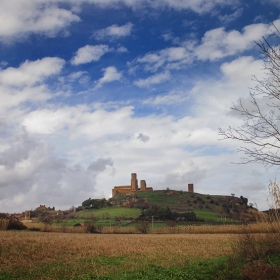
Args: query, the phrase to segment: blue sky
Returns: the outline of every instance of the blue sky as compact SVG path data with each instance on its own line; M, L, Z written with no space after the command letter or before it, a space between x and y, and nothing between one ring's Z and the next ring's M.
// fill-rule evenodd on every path
M277 169L254 164L239 165L241 155L236 152L240 144L230 140L219 141L218 129L242 124L242 118L231 111L230 107L241 98L246 103L249 99L249 89L255 86L251 76L264 77L259 50L255 43L264 36L275 44L271 35L271 22L280 28L280 3L275 0L228 1L218 0L84 0L77 1L40 0L1 0L0 5L0 207L0 212L16 212L35 208L40 204L65 209L80 205L86 198L109 198L114 185L129 184L131 173L138 173L138 179L145 179L148 186L157 190L169 188L186 191L188 183L194 183L195 191L200 193L244 196L261 209L269 208L266 201L268 181L276 177Z

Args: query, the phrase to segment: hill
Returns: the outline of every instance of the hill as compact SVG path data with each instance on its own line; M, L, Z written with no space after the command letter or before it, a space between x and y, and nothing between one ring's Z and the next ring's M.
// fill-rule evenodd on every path
M132 195L118 194L108 200L104 199L89 199L83 202L81 206L64 211L57 211L45 209L41 210L31 211L30 215L33 222L39 221L47 225L52 224L59 226L80 226L86 223L94 224L97 227L124 226L136 226L140 220L148 221L153 224L153 227L160 227L170 223L170 226L179 225L187 225L201 223L214 224L228 222L244 222L255 221L259 211L248 205L248 199L243 197L227 196L203 194L172 190L159 190L157 191L140 191ZM30 226L35 226L31 223Z
M135 208L146 209L154 207L164 208L168 207L171 211L178 212L188 212L193 211L196 213L206 213L212 217L214 213L217 216L226 216L236 220L248 221L254 219L256 214L258 211L251 206L248 206L248 199L243 197L227 196L203 194L171 190L159 190L157 191L144 191L138 192L134 195L128 196L123 194L117 195L110 199L113 204L128 208Z

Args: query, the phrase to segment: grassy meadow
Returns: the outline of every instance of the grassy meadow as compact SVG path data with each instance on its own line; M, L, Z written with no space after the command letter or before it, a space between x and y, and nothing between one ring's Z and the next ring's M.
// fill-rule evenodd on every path
M202 235L187 235L169 234L165 235L121 234L68 234L48 232L23 232L1 231L0 236L1 243L0 258L0 279L133 279L149 279L147 278L139 278L141 273L156 273L151 279L155 279L158 269L168 274L183 272L185 267L189 265L197 266L199 262L204 265L211 259L216 260L211 266L216 265L222 258L232 254L231 246L235 236L222 234Z

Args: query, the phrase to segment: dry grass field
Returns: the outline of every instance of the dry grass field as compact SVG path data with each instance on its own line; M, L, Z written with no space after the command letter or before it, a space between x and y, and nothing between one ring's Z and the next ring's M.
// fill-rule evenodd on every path
M167 227L169 226L162 227L158 227L152 228L150 224L150 226L147 233L154 234L241 234L245 231L251 233L259 233L272 232L279 228L279 222L259 222L246 225L239 224L241 225L195 225L183 226ZM66 227L51 225L53 226L45 225L41 223L32 222L23 224L29 229L36 228L42 231L48 231L60 233L84 233L86 228L80 227ZM107 234L135 234L139 233L135 226L127 226L125 227L114 226L110 227L103 227L100 229L102 233Z
M93 273L97 275L104 275L118 270L129 271L135 271L140 269L144 269L151 264L164 267L176 266L181 267L192 261L199 259L207 259L231 254L231 245L234 240L234 235L218 234L163 234L149 234L145 235L137 234L86 234L31 232L22 232L0 231L0 271L12 273L22 270L27 271L32 279L70 279L76 275L81 275L84 273Z

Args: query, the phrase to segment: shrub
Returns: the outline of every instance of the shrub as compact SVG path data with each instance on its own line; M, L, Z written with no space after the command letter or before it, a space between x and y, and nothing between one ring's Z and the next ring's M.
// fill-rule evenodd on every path
M263 279L276 280L280 279L280 268L276 266L272 266L262 261L258 261L251 263L247 264L243 270L241 275L243 280L261 280Z
M259 224L263 223L266 227L262 227L262 234L258 235L249 234L248 226L244 228L244 233L238 237L237 242L233 249L234 249L235 254L234 258L236 261L243 260L246 264L242 272L242 279L248 280L255 279L253 280L264 279L280 279L280 268L272 266L265 262L269 259L280 254L280 219L278 210L280 206L280 183L271 181L269 185L269 192L271 200L269 214L271 222L267 222L267 217L264 216L259 218Z
M16 219L12 218L9 220L8 229L11 230L24 230L28 228L21 222Z
M95 226L91 223L85 223L84 228L85 226L85 232L88 233L95 233L96 231L96 230Z
M148 232L149 226L149 222L147 221L141 221L137 223L136 228L137 231L143 234L146 234Z

